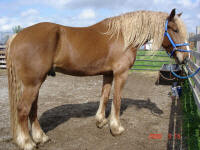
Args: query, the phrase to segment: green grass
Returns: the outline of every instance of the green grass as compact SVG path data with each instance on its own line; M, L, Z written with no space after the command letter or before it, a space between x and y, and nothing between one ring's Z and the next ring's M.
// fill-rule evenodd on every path
M183 114L183 136L188 147L188 150L199 150L200 148L200 113L193 97L192 90L190 89L189 82L190 81L186 80L182 83L183 91L183 93L181 97L181 102Z
M165 51L154 51L156 52L148 51L138 50L136 58L138 60L146 60L161 61L169 61L167 62L154 62L140 61L136 61L133 67L131 68L140 69L154 69L159 70L163 64L169 64L171 59L168 57L152 56L147 56L150 55L163 55L168 56ZM142 66L143 65L152 65L150 66ZM137 56L139 55L146 55L144 56ZM140 65L140 66L136 66L136 65Z

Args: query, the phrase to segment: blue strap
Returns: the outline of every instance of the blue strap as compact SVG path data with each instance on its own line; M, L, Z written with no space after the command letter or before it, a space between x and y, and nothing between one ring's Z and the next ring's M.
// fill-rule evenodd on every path
M191 44L187 43L182 43L184 44L174 44L178 47L183 46L189 46Z
M165 32L167 32L168 20L166 20L165 27Z
M169 40L173 47L173 49L171 53L169 54L167 51L168 56L172 57L175 51L186 52L191 52L191 50L177 49L177 47L186 46L190 45L188 44L190 43L176 44L174 42L167 31L168 21L169 20L166 20L165 27L165 31L164 36L167 36ZM193 73L187 76L181 76L177 74L172 70L172 66L171 65L170 70L175 77L182 79L186 79L190 78L194 76L200 71L200 67Z
M166 51L169 57L171 58L176 50L176 48L174 48L171 53L169 53Z
M191 52L191 50L178 49L176 49L176 51L185 52Z
M169 57L172 57L175 51L184 52L191 52L191 50L178 49L174 48L172 52L169 54L167 53Z
M171 58L176 50L176 48L174 48L170 55Z
M168 32L165 32L165 36L167 36L170 42L174 48L176 47L175 43L173 41L170 36Z
M182 79L186 79L190 78L194 76L200 71L200 67L193 73L187 76L181 76L177 74L172 70L172 66L171 65L170 70L175 77Z

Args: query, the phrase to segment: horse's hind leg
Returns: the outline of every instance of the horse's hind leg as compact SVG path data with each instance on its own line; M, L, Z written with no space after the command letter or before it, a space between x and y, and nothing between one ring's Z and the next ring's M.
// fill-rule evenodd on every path
M37 143L44 143L48 141L49 139L47 135L46 137L46 135L41 128L37 117L37 105L39 92L38 95L36 97L35 101L33 102L31 110L29 116L31 124L32 130L32 134L33 140Z
M101 128L106 124L107 124L108 121L107 120L105 117L105 113L106 105L108 101L109 97L112 84L113 79L113 75L104 75L103 78L103 84L101 96L100 103L98 110L96 114L96 123L97 127Z
M31 108L33 102L36 98L38 94L39 86L24 86L23 88L22 97L17 106L18 121L17 134L16 141L17 143L22 149L27 150L31 150L36 146L34 142L32 140L29 133L28 124L28 118Z

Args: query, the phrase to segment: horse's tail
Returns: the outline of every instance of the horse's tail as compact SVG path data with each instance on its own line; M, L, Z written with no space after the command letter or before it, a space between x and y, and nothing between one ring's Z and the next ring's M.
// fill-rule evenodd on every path
M6 55L8 76L8 84L9 92L10 110L10 114L11 132L14 140L16 140L16 136L18 128L18 122L17 105L19 100L21 96L22 90L21 82L18 79L16 73L15 67L13 63L13 59L11 54L10 52L11 44L13 40L17 34L14 34L13 36L9 38L6 44Z

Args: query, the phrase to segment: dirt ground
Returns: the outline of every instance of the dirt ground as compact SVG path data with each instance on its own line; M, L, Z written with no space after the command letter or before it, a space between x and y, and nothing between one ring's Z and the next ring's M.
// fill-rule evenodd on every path
M169 149L168 145L169 143L168 132L170 125L170 116L172 100L168 95L170 91L170 86L162 85L156 86L157 73L149 73L133 72L129 77L123 91L123 96L121 110L121 122L126 130L121 136L113 137L110 133L109 126L107 125L102 129L98 129L95 124L95 116L99 103L102 81L102 76L90 77L75 77L59 74L54 77L48 77L41 89L39 99L39 116L41 125L43 129L51 139L51 141L43 145L38 145L38 150L162 150ZM19 150L11 141L11 137L9 131L9 111L8 92L7 77L5 72L0 73L0 150ZM106 113L109 114L111 105L112 95L111 95ZM152 139L151 134L158 134L162 136L158 139Z

